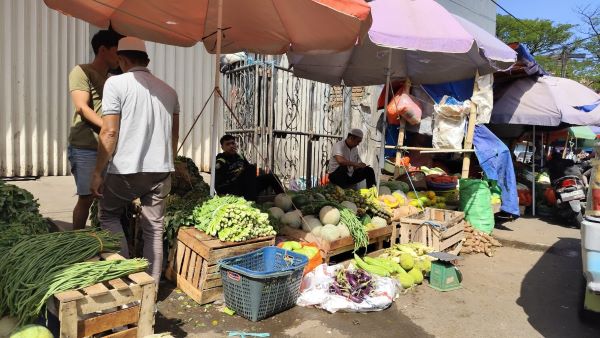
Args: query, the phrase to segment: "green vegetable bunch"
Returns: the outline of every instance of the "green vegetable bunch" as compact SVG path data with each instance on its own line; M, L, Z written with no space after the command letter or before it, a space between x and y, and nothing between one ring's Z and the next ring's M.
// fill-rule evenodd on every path
M349 230L352 237L354 241L354 253L361 247L367 248L369 241L368 235L363 225L353 212L346 208L340 209L340 222L346 225Z
M69 290L84 288L101 282L118 278L134 273L146 270L148 266L147 259L128 259L126 260L118 260L87 262L76 263L56 270L49 274L45 275L43 279L37 281L35 289L25 298L19 300L19 306L10 314L18 318L21 324L29 323L35 321L39 316L47 300L57 293Z
M19 318L22 322L29 321L30 317L20 317L30 312L23 310L27 301L40 287L44 287L43 281L50 275L64 269L72 264L85 261L102 252L118 251L120 247L120 237L113 235L106 231L85 230L51 233L32 236L18 242L3 255L0 261L0 315L9 314Z
M226 195L224 196L217 196L207 201L202 205L195 208L192 216L194 221L195 227L203 231L212 236L216 236L222 241L232 241L237 242L265 236L272 236L277 234L270 224L268 214L262 212L258 209L250 202L241 197Z

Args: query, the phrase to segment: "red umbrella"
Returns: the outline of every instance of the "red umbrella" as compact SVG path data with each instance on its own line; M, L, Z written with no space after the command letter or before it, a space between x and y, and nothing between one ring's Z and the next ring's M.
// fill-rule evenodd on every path
M291 50L301 52L324 52L341 51L351 48L357 41L358 37L367 32L371 22L370 6L362 0L222 0L222 25L224 33L221 52L226 53L244 51L267 54L281 54ZM216 53L216 37L219 0L44 0L47 6L68 15L81 19L101 28L106 28L110 25L121 34L135 36L145 40L180 46L191 46L202 40L210 53Z
M138 37L145 40L180 46L191 46L199 41L203 41L207 50L216 54L215 91L220 94L219 84L220 80L219 65L220 54L243 51L267 54L280 54L290 51L309 53L322 53L342 51L351 48L368 30L371 24L370 6L361 0L169 0L44 0L48 7L83 20L102 28L111 27L121 34ZM211 167L211 186L214 190L216 139L216 124L219 109L218 98L215 94L215 103L213 107L211 145L212 158Z

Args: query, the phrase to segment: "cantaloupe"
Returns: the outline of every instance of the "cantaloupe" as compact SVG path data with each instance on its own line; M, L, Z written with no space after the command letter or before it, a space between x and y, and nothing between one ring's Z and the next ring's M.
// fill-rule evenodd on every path
M50 330L43 326L39 325L29 324L31 325L26 325L14 331L10 336L10 338L54 338Z
M355 215L357 212L357 205L355 203L348 201L343 201L342 203L341 201L341 206L346 207L348 209L350 209Z
M290 211L285 213L280 219L281 223L285 224L293 228L299 229L302 226L301 213L299 210L293 210L295 211Z
M268 209L268 213L273 217L279 220L285 213L281 208L277 207L272 207Z
M278 207L284 211L288 211L292 209L293 205L292 200L288 195L284 193L279 193L281 194L276 195L274 201L275 206Z
M331 224L336 225L339 223L340 219L340 213L338 209L331 206L325 206L320 210L319 214L319 218L322 224Z
M331 242L336 240L340 237L340 233L338 227L335 225L331 224L327 224L322 227L320 231L321 237L323 239Z
M305 216L302 221L302 230L306 232L311 232L315 227L319 227L323 224L316 218L312 216Z

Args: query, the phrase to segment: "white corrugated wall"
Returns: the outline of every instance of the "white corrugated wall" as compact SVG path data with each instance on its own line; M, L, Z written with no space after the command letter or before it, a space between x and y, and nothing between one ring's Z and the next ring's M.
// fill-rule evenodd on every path
M207 53L202 43L190 48L175 47L154 43L147 44L150 61L149 69L158 77L162 79L174 88L178 93L181 107L180 122L180 143L192 125L194 119L200 112L206 101L209 97L214 87L214 78L215 60L214 56ZM210 118L213 113L213 99L211 99L191 133L179 154L192 158L201 171L210 171L210 137L211 133Z
M72 111L67 85L68 72L77 64L89 62L91 54L90 37L97 29L82 21L68 17L46 7L41 0L0 0L0 77L0 138L0 177L21 176L49 176L70 174L66 155L67 139ZM214 87L214 57L207 53L201 43L190 49L149 43L150 68L159 77L174 87L178 92L182 109L180 134L182 139ZM210 120L213 104L209 104L180 153L193 158L202 170L208 171L210 162L209 152Z
M0 176L61 175L67 174L66 143L71 109L67 94L67 78L69 70L80 60L85 60L89 52L89 32L88 25L48 9L41 1L29 0L1 0L0 4L2 20L0 34L0 73L2 77L0 84L0 134L2 138L0 145Z

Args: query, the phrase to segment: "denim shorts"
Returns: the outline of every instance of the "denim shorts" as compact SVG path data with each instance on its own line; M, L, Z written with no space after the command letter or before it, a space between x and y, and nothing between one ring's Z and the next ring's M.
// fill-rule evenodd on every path
M75 179L77 190L77 195L84 196L91 195L91 190L90 188L92 175L94 171L96 163L97 154L97 150L78 148L68 146L68 157L71 167L71 171Z

